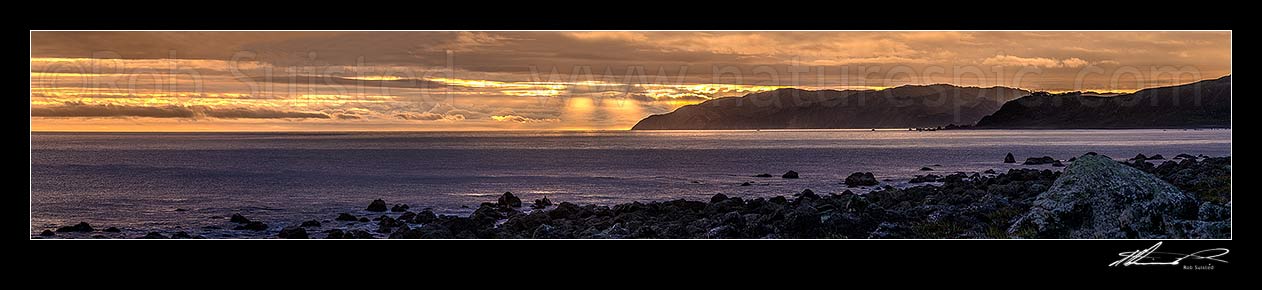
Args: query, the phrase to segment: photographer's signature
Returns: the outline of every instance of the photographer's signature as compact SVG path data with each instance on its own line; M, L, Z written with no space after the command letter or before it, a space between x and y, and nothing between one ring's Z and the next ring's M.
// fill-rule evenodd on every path
M1228 262L1218 258L1230 252L1225 248L1216 248L1203 250L1187 254L1156 251L1163 244L1159 241L1157 244L1144 250L1131 251L1118 253L1123 258L1108 265L1112 266L1155 265L1165 265L1174 266L1185 260L1202 260L1226 263Z

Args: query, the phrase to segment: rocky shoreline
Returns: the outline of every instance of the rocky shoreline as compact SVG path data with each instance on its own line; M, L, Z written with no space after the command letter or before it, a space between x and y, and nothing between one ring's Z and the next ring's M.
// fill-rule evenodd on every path
M791 196L745 199L715 193L708 201L679 200L629 203L610 206L555 203L547 198L526 202L509 192L492 202L484 202L469 216L438 215L428 209L413 211L411 206L374 200L363 210L374 214L357 216L347 212L323 221L311 220L295 225L283 225L276 237L292 239L319 238L348 239L389 238L422 239L477 238L491 239L638 238L692 239L697 238L997 238L1230 238L1231 220L1230 157L1191 156L1183 153L1167 161L1163 156L1139 155L1123 162L1091 153L1066 160L1065 172L1031 169L1012 169L1006 172L962 173L917 175L911 183L938 182L901 189L881 184L871 173L855 172L843 181L850 186L879 186L869 193L816 193L808 188ZM118 233L119 228L98 229L85 222L46 230L32 238L61 238L71 233L106 239L97 232ZM264 231L275 226L237 214L228 219L229 226L236 231ZM154 232L133 238L200 238L179 230L169 234ZM1049 157L1031 157L1024 164L1050 164L1065 166L1062 161ZM796 172L789 172L782 178L796 178ZM1010 153L1004 162L1016 163Z

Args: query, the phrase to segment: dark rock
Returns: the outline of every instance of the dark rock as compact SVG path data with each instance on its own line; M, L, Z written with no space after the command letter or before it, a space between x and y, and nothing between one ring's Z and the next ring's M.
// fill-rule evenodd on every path
M50 236L54 236L55 234L53 231L49 230L46 229L40 233L40 236L46 236L44 237Z
M990 174L996 174L996 171L993 169L988 169L983 172L983 173Z
M360 217L358 220L358 222L370 222L370 219L369 219L365 217Z
M409 206L406 204L397 204L390 208L391 213L392 212L404 212L408 210Z
M1051 157L1047 156L1041 157L1035 157L1027 158L1023 165L1034 165L1051 164L1057 161L1057 160Z
M377 200L372 201L365 210L367 211L378 212L384 212L388 210L387 205L384 201L380 199L375 199Z
M1066 169L1049 190L1038 195L1029 211L1009 227L1009 233L1025 237L1050 238L1138 238L1147 239L1184 238L1192 235L1178 225L1185 219L1194 218L1197 211L1195 199L1157 177L1124 165L1103 156L1083 156Z
M782 178L790 179L794 179L799 178L799 174L797 172L793 171L789 171L782 175Z
M1166 158L1160 154L1156 154L1147 158L1146 160L1163 160Z
M929 167L923 167L919 170L922 171L932 171L935 170Z
M763 173L761 174L755 175L752 177L769 178L774 176L768 173Z
M1133 158L1131 160L1139 161L1143 161L1149 159L1143 154L1138 154Z
M167 239L168 237L157 232L150 232L141 238L144 239Z
M1094 156L1095 155L1099 155L1095 152L1088 152L1083 155L1090 155Z
M522 207L522 203L521 199L515 196L510 192L506 192L497 199L497 204L502 207L510 207L517 208Z
M235 227L234 230L241 230L262 231L268 229L268 225L262 222L254 221L245 224L241 226Z
M547 207L553 205L551 201L545 196L544 198L534 200L532 207L532 208L537 209L542 209Z
M1055 167L1064 167L1065 165L1058 160L1057 160L1053 162L1052 161L1052 166Z
M240 214L233 214L230 219L230 222L244 224L249 223L252 221L251 220L245 217Z
M911 183L916 183L935 182L939 181L942 177L937 175L931 174L927 174L929 175L917 175L908 182Z
M105 232L118 233L122 231L119 228L115 227L110 227L103 230Z
M278 238L285 239L308 239L309 237L307 232L304 228L300 227L288 227L281 230L278 235Z
M188 233L183 231L179 231L177 232L170 237L173 239L190 239L194 238Z
M91 232L95 230L86 222L81 222L72 226L64 226L57 229L56 232Z
M321 227L322 225L319 221L315 220L309 220L302 223L301 223L300 227Z
M434 222L437 218L435 214L430 210L426 209L417 214L412 220L413 223L420 224L426 224Z
M846 178L844 182L847 186L851 187L862 186L871 186L879 184L879 183L871 172L856 172L851 174Z
M800 193L794 195L797 197L800 199L819 199L819 196L810 189L806 189Z
M1016 161L1014 156L1012 153L1008 153L1005 157L1003 162L1006 163L1015 163Z
M332 229L325 232L327 234L325 238L328 239L343 239L345 234L342 230L338 229Z
M356 217L355 216L348 213L340 213L337 218L334 219L337 221L357 221L360 219Z
M1174 158L1185 159L1190 159L1194 160L1198 157L1187 154L1179 154Z
M753 185L749 182L743 182L743 183L739 185L741 186L749 186Z
M177 212L183 212L188 210L186 209L181 208L177 208L173 210Z
M710 200L711 203L716 203L724 201L729 199L729 197L724 194L720 193L713 195Z

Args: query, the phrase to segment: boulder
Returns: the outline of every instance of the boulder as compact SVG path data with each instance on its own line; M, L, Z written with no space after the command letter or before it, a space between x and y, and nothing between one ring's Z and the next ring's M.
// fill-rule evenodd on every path
M119 228L115 227L110 227L103 230L104 232L117 233L121 232L121 230Z
M1049 156L1044 156L1042 157L1035 157L1027 158L1023 165L1034 165L1051 164L1057 161L1057 160Z
M724 194L720 193L713 195L710 200L711 203L716 203L724 201L729 199L729 197Z
M377 212L383 212L387 211L387 206L385 202L384 201L380 199L375 199L377 200L372 201L368 207L364 210L370 211Z
M1016 163L1014 155L1012 153L1008 153L1005 157L1003 162L1006 163Z
M168 237L157 232L150 232L141 238L144 239L167 239Z
M348 213L340 213L337 218L334 219L337 221L357 221L360 219L356 217L355 216Z
M72 226L64 226L57 229L56 232L91 232L95 230L86 222L81 222Z
M40 236L48 237L49 236L54 236L55 234L53 231L49 230L46 229L40 233Z
M304 228L300 227L288 227L281 230L278 235L278 238L285 239L308 239L309 237L307 232Z
M1175 158L1183 159L1187 159L1196 160L1197 158L1198 157L1187 154L1183 153L1185 154L1178 154Z
M922 171L932 171L935 170L929 167L923 167L919 170Z
M230 222L244 224L249 223L252 221L240 214L233 214L230 219Z
M749 186L753 185L749 182L743 182L743 183L739 185L741 186Z
M390 208L391 213L392 212L406 212L409 208L410 207L406 204L397 204Z
M1027 238L1135 238L1150 239L1183 238L1190 236L1180 225L1186 219L1195 219L1198 205L1193 197L1157 177L1114 161L1104 156L1084 155L1066 169L1048 190L1039 194L1028 211L1009 227L1008 233Z
M262 222L252 221L241 226L235 227L234 230L241 230L262 231L268 229L268 225Z
M916 183L935 182L939 181L942 177L937 175L931 174L927 174L929 175L917 175L908 182L911 183Z
M1057 160L1055 161L1053 161L1052 164L1053 167L1063 167L1065 166L1061 161Z
M796 172L791 170L782 175L782 178L790 179L794 179L799 178L799 174Z
M546 196L543 198L534 200L532 207L532 208L537 209L542 209L552 205L552 203Z
M170 237L173 239L192 239L193 237L188 233L184 231L179 231L177 232Z
M1143 154L1138 154L1133 158L1131 160L1139 161L1143 161L1149 159Z
M768 173L763 173L761 174L755 175L752 177L769 178L774 176Z
M1163 160L1166 158L1160 154L1156 154L1147 158L1147 160Z
M318 227L322 226L320 222L316 220L309 220L302 223L301 223L300 227Z
M862 186L871 186L879 184L879 183L871 172L856 172L851 174L846 178L844 182L847 186L851 187Z
M506 192L497 199L497 204L502 207L512 207L517 208L522 207L522 203L521 199L515 196L510 192Z

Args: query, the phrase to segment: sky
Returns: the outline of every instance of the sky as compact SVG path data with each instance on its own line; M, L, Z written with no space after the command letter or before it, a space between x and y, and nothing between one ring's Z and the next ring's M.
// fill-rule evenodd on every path
M1231 74L1231 33L1225 31L1127 32L1043 31L831 31L312 31L32 31L31 36L31 130L36 131L294 131L557 130L626 130L644 117L712 99L792 87L806 89L879 89L912 84L948 84L985 87L1002 86L1049 92L1086 91L1124 93L1143 88L1182 84Z

